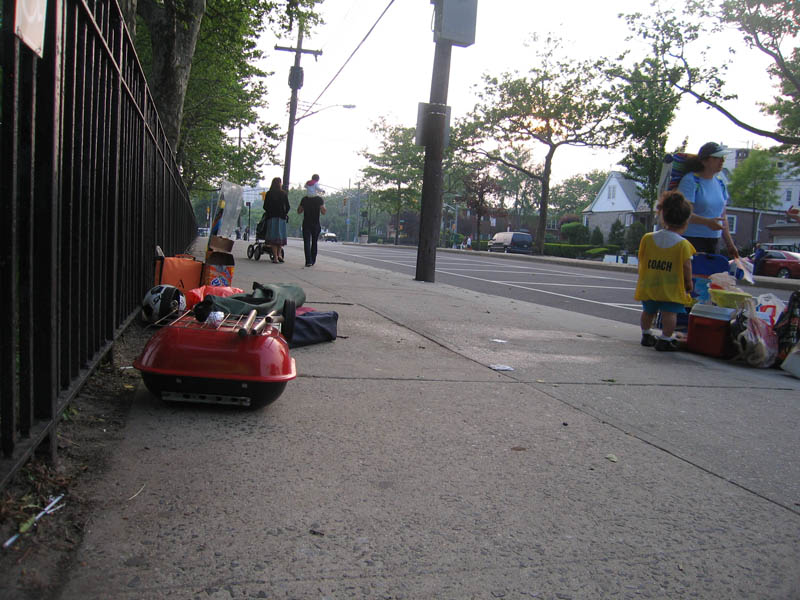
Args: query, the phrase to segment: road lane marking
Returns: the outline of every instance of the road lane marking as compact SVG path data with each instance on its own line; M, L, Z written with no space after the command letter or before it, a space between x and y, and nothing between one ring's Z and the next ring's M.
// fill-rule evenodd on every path
M616 308L624 310L634 310L638 312L641 308L630 308L617 303L607 302L603 302L556 292L534 288L514 283L500 283L496 281L462 274L445 271L437 268L436 272L452 276L488 283L504 285L528 291L535 291L544 294L570 299L602 306ZM411 266L400 262L381 259L352 254L360 258L405 267ZM351 256L351 254L335 251L331 253L343 254L347 256Z

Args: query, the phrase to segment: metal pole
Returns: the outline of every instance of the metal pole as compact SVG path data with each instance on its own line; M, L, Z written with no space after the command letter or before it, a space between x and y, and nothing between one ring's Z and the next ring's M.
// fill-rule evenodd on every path
M300 25L293 69L290 79L290 85L292 90L290 104L289 124L287 133L286 150L283 179L283 188L288 194L290 183L291 160L298 99L298 91L302 85L302 79L298 79L295 74L301 71L300 64L302 53L303 30L302 25Z
M426 130L430 133L426 146L420 216L420 232L415 279L420 281L435 282L436 243L438 239L438 229L441 218L442 172L442 164L446 118L446 107L448 91L452 44L448 41L439 39L436 43L430 98L430 111L427 117Z

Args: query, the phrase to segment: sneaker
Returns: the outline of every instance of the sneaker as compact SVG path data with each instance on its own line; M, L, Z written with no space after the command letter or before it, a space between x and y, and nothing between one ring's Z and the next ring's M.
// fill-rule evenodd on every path
M673 339L668 339L658 338L655 344L655 349L658 351L674 351L678 350L678 344L677 340Z
M311 267L312 265L311 263L307 263L306 262L305 267Z
M647 347L652 347L656 345L657 338L652 334L644 332L641 339L641 345Z

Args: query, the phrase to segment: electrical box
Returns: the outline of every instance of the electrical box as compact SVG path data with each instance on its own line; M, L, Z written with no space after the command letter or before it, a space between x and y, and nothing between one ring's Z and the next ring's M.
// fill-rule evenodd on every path
M291 66L290 71L288 83L290 88L294 90L298 90L302 88L304 81L304 77L303 68L298 66Z
M430 0L435 6L434 33L434 41L448 41L454 45L464 47L472 45L475 40L477 13L477 0Z
M430 123L430 115L434 113L444 117L443 147L447 147L449 143L451 107L440 104L418 103L418 111L415 138L415 145L422 146L427 146L430 142L431 136L433 133Z

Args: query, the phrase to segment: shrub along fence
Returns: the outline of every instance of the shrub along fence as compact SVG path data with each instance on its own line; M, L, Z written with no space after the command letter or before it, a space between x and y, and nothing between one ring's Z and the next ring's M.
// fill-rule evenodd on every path
M154 247L159 244L168 255L183 251L193 240L196 228L194 215L116 1L45 0L28 2L3 0L0 65L2 72L2 122L0 126L0 192L5 210L0 226L0 269L6 281L0 299L0 373L0 489L41 443L49 442L50 454L55 457L55 429L61 413L118 336L137 313L144 291L152 285ZM45 19L43 41L37 41L36 23L28 30L23 18L15 20L17 9L22 17Z

